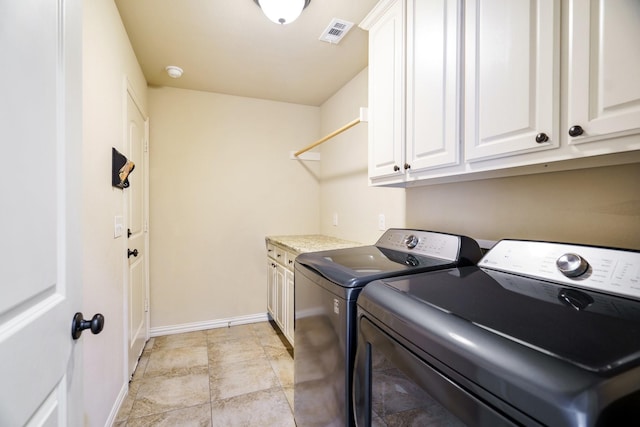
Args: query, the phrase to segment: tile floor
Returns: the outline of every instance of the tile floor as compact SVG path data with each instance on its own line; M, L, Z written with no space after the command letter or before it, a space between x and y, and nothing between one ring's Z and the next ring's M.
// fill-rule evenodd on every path
M129 387L129 392L116 418L114 427L161 426L245 426L278 427L295 426L292 412L293 402L293 351L278 329L268 322L257 323L153 338L147 343Z

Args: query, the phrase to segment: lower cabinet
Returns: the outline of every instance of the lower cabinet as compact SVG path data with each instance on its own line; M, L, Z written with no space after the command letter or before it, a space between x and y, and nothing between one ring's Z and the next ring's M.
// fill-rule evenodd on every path
M267 246L268 255L267 266L268 270L267 279L267 306L268 312L293 347L294 339L294 278L293 267L296 254L285 250L275 245L269 244Z
M285 276L284 285L285 297L283 298L284 304L284 312L287 314L284 317L285 321L284 334L293 347L294 341L294 319L295 315L294 306L295 295L294 284L294 271L285 268Z

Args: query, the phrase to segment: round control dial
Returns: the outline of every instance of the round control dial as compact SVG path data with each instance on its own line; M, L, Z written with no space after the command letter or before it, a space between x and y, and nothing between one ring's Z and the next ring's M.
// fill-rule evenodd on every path
M409 235L405 237L404 242L408 249L412 249L416 247L419 242L419 238L414 235Z
M574 253L566 253L559 257L556 261L556 265L559 271L564 275L571 278L580 276L588 270L589 266L588 262L579 255Z

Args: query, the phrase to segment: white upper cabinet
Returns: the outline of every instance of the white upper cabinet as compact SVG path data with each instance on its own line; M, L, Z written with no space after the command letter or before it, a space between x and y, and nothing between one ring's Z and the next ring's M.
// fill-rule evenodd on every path
M360 26L369 30L369 177L385 184L403 182L414 174L429 169L458 164L459 160L460 122L459 94L460 29L461 13L460 0L397 0L380 2Z
M370 177L401 177L402 173L401 167L404 163L404 57L404 1L397 0L381 2L376 8L381 10L385 13L379 14L370 22L369 33L369 104L368 108L369 132L368 168Z
M459 164L460 159L459 149L460 141L460 99L461 9L459 0L409 0L407 4L407 40L406 76L407 80L406 101L406 159L407 173L411 175L427 169Z
M500 157L527 152L557 148L560 144L559 137L559 33L560 3L553 0L531 1L495 0L467 1L465 7L465 119L464 152L467 161Z
M640 0L634 0L481 0L381 0L360 25L369 32L369 178L372 185L415 185L640 162Z
M568 112L565 132L569 133L569 144L581 144L623 135L640 134L640 0L595 1L573 1L569 10L568 43Z

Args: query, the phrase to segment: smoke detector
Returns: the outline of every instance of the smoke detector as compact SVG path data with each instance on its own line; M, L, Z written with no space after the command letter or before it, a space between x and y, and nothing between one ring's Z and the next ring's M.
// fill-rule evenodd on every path
M319 40L334 44L337 44L346 34L350 30L354 24L351 22L343 20L337 18L333 18L329 25L320 36Z
M165 70L170 77L176 79L181 77L183 73L183 71L180 67L174 66L167 66Z

